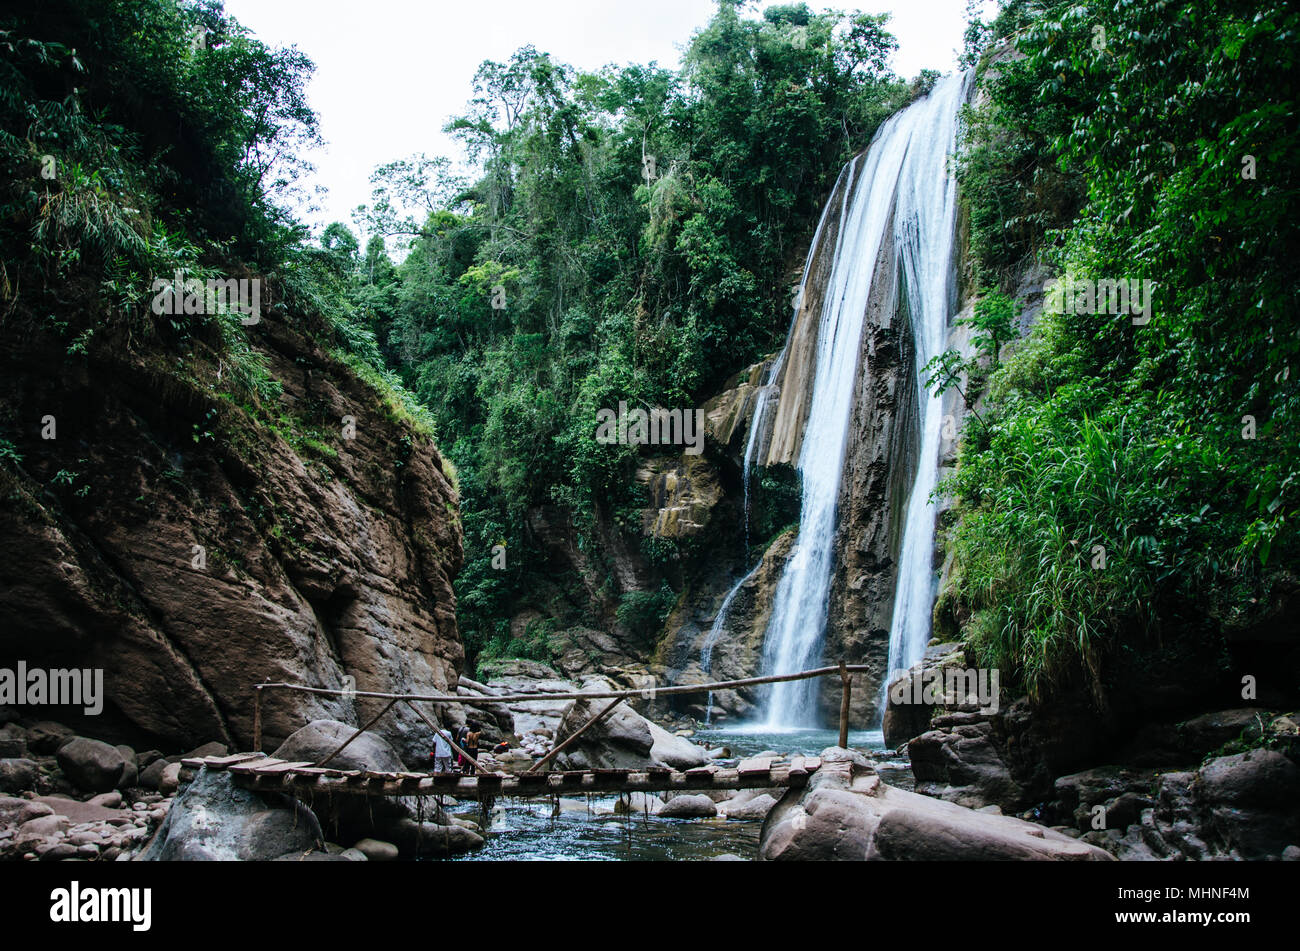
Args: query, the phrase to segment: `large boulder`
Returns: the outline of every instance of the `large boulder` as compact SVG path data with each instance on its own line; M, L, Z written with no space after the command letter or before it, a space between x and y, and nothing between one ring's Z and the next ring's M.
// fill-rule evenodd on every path
M290 735L272 755L282 760L314 763L323 760L356 733L357 727L333 720L315 720ZM396 750L387 740L373 733L365 732L329 761L328 767L345 770L401 771L407 769Z
M888 684L886 692L886 701L881 727L885 745L892 749L928 731L937 703L916 702L926 699L926 686L930 677L938 677L941 693L945 668L965 666L964 648L957 642L929 646L926 650L922 660ZM941 701L947 698L937 697Z
M30 819L17 828L14 839L14 848L16 852L34 851L41 855L57 844L60 837L70 829L70 822L67 818L56 815L47 815Z
M769 814L761 832L759 856L764 860L1112 860L1108 852L1041 826L1010 817L974 811L958 805L888 786L869 768L850 762L823 765L803 792L790 791Z
M390 842L396 845L402 857L428 856L439 857L460 854L482 847L484 840L481 835L462 825L450 822L443 824L427 821L421 823L409 818L396 823L390 829Z
M1010 765L1004 758L1002 745L995 740L989 720L977 714L962 713L946 717L949 722L941 729L930 730L908 742L908 752L918 789L948 801L973 808L995 803L1006 812L1024 807L1027 800L1026 792L1013 775Z
M47 804L23 798L4 796L0 796L0 828L15 826L19 826L32 819L55 814L54 810Z
M706 751L684 738L669 733L639 714L626 703L621 703L607 717L584 733L559 757L569 769L612 768L640 769L655 765L686 769L702 765L706 762ZM558 746L580 729L609 704L609 699L601 700L575 700L570 703L560 723L555 742Z
M176 761L193 758L195 759L211 757L223 757L229 755L229 750L226 745L218 742L209 742L203 744L180 757Z
M1131 769L1112 765L1098 767L1060 777L1056 781L1054 789L1055 798L1051 804L1052 815L1064 824L1075 826L1085 832L1096 828L1096 806L1102 806L1106 815L1103 828L1121 830L1139 820L1141 809L1152 807L1155 802L1144 797L1154 788L1156 774L1150 770Z
M654 737L648 721L625 703L621 703L598 724L586 730L560 757L570 769L611 768L641 768L652 764L651 750L654 744ZM556 735L556 745L563 743L602 711L611 700L572 700L565 711Z
M71 738L74 734L70 728L54 721L40 721L27 728L26 742L33 753L44 755L53 754L62 743Z
M105 792L136 779L134 755L128 757L122 749L97 740L81 737L74 737L58 747L56 758L59 766L66 778L78 788L89 792Z
M393 825L409 820L412 812L400 801L386 797L374 800L348 795L321 798L313 804L322 825L335 841L350 843L367 838L394 842ZM272 755L288 761L320 762L356 732L356 728L337 721L317 720L293 733ZM407 768L395 749L383 737L367 732L359 736L328 763L329 767L346 770L403 771Z
M352 847L362 853L368 861L393 861L399 857L399 850L394 844L380 840L366 838L359 841Z
M55 796L42 796L35 799L33 803L49 810L49 814L65 817L75 824L131 819L133 815L132 811L106 806L92 801L86 802Z
M145 861L257 861L272 860L289 853L324 849L320 825L310 810L296 801L283 796L262 794L235 787L229 773L203 769L174 801L162 825L140 858Z
M1226 847L1246 859L1279 857L1289 845L1300 843L1300 814L1295 807L1300 798L1300 767L1281 754L1271 750L1255 750L1213 760L1203 767L1191 788L1193 797L1206 815L1206 823Z
M15 793L36 788L40 777L40 772L38 764L31 760L23 758L0 759L0 793Z
M27 758L28 751L25 735L6 732L13 724L9 724L4 728L0 730L0 759L10 759Z
M707 761L707 751L683 737L672 734L651 721L647 721L653 741L649 756L654 761L678 770L685 770L704 765Z
M171 765L164 759L159 758L154 760L139 772L138 782L140 786L146 789L158 790L166 769Z
M682 794L675 796L664 804L656 814L661 818L676 818L683 819L712 818L717 815L717 806L708 796L692 794Z
M1275 750L1257 749L1213 759L1196 771L1169 772L1159 775L1153 804L1143 803L1136 822L1131 822L1122 834L1113 826L1106 834L1113 840L1107 844L1122 859L1149 860L1280 859L1300 841L1300 817L1294 805L1300 795L1300 766Z
M719 811L727 820L756 821L763 821L779 800L769 794L764 793L743 801L729 800L720 805Z

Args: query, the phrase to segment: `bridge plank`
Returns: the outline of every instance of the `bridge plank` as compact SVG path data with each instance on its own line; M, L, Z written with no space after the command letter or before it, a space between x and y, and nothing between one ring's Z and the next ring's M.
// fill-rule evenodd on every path
M264 753L242 753L227 756L191 758L182 760L182 765L195 768L206 767L217 771L221 771L232 765L249 761L267 758Z
M266 757L259 760L235 764L228 767L230 772L243 775L251 774L266 767L286 762L286 761L272 757ZM307 765L313 765L309 763Z
M314 764L309 761L300 761L294 762L278 761L268 765L254 765L251 771L258 775L271 775L300 770L306 768L311 768Z
M757 757L754 758L742 760L737 767L737 772L742 776L747 776L761 774L770 772L772 764L777 761L775 757Z

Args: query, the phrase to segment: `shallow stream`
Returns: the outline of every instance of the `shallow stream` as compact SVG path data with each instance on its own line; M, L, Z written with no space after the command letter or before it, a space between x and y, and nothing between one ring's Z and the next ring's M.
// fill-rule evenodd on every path
M732 859L752 860L756 857L762 821L662 819L638 813L629 816L613 814L618 796L563 799L557 816L551 799L501 800L496 803L485 823L486 845L477 852L457 857L455 861L586 860L665 861ZM691 740L729 749L733 757L748 757L764 751L776 751L783 755L815 755L838 742L836 731L805 729L775 732L768 729L752 730L738 728L697 731ZM906 761L883 749L882 734L878 731L851 731L848 744L874 760L884 782L911 790L912 776ZM466 804L450 811L485 824L476 805Z

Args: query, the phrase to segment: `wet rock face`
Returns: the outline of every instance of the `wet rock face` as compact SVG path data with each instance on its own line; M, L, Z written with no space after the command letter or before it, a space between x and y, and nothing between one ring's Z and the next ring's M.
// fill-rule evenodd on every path
M664 625L668 633L654 658L655 669L662 670L665 682L683 684L739 679L757 676L761 663L763 643L777 585L793 548L794 532L787 532L777 538L763 555L760 565L736 593L713 648L710 669L706 673L701 664L704 647L727 592L738 579L736 575L724 575L682 599ZM713 693L712 721L741 720L755 712L756 693L752 691L723 690ZM676 698L675 709L705 720L706 693Z
M714 509L723 494L716 468L703 456L684 455L671 457L658 456L645 460L636 472L636 481L645 487L650 498L650 507L642 511L642 532L653 537L679 539L697 535L707 527Z
M359 691L432 692L454 684L462 660L451 583L462 557L455 495L436 449L397 418L381 397L347 368L276 319L261 323L254 339L283 392L256 410L250 396L237 406L214 395L229 388L230 367L209 365L199 345L178 371L173 357L133 356L124 348L105 347L83 361L69 361L49 343L5 340L0 350L0 403L24 418L56 417L57 439L43 441L31 426L21 426L22 468L0 468L0 657L23 658L34 667L104 667L105 714L85 731L105 736L105 724L169 748L215 739L242 749L251 745L254 683L268 679L340 688L350 675ZM268 749L312 718L364 719L378 711L373 702L281 692L270 696L263 715ZM427 730L409 711L396 709L375 727L399 744L424 746ZM78 492L51 494L44 489L59 471L75 473ZM343 438L344 416L355 419L355 439Z
M841 485L840 514L836 538L837 567L833 574L824 657L872 667L872 672L856 677L851 715L862 727L878 722L881 689L888 676L888 650L899 554L920 437L914 347L907 315L899 306L895 263L883 247L863 332L862 348ZM826 723L838 719L840 700L838 685L827 681L821 685L821 705Z
M935 678L942 684L943 671L949 668L961 668L967 666L964 648L959 643L947 643L928 646L922 661L907 671L905 675L888 684L881 728L886 747L893 748L926 732L938 704L925 704L927 680Z

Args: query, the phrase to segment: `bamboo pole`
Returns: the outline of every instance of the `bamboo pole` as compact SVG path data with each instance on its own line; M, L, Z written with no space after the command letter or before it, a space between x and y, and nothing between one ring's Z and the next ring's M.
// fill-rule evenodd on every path
M360 698L387 699L400 701L467 704L473 706L490 706L496 704L541 701L587 699L639 698L645 695L646 687L624 690L538 694L513 694L482 696L400 694L362 691L349 691L350 695ZM841 672L839 667L827 667L786 675L774 675L736 680L655 688L656 696L687 694L809 679L834 675ZM258 689L284 689L324 695L342 695L344 691L334 689L310 687L296 684L267 682L255 685ZM844 669L850 673L869 673L872 669L865 665L847 665Z
M842 695L839 726L839 748L848 749L848 728L851 694L851 678L845 663L841 660L839 666L839 670L842 683Z
M548 763L586 731L607 717L617 705L623 702L623 698L615 699L565 740L550 751L526 772L532 773L540 771L541 767Z
M476 759L458 745L451 736L450 730L444 732L444 738L455 752L474 765L475 772L481 770ZM433 730L436 736L442 729L413 703L407 699L406 704Z

